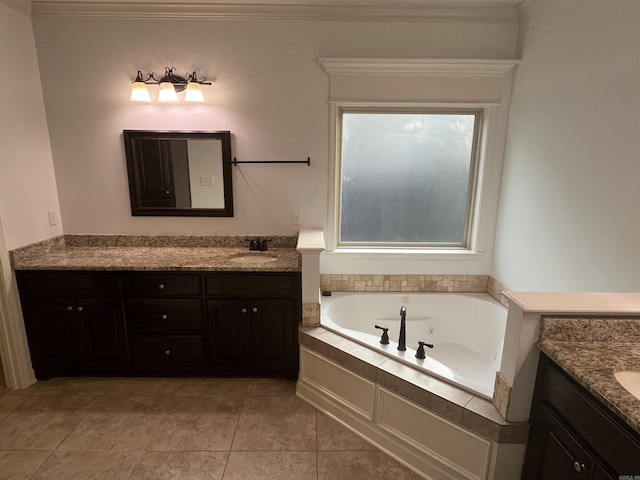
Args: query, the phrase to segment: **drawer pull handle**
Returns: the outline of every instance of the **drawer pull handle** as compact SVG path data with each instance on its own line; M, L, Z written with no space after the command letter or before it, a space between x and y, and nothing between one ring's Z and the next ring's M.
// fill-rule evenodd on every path
M73 306L67 306L66 309L67 311L71 311L73 310Z
M164 353L166 354L164 355L168 355L166 356L170 355L171 351L170 353L170 350L166 350Z
M585 464L582 464L577 461L575 461L573 465L576 472L580 472L586 468Z
M83 310L83 307L81 306L80 306L76 309L80 312L84 311Z
M252 310L253 313L255 313L259 310L258 309L257 307L253 307Z
M243 314L247 313L247 308L242 308L242 310L241 310Z
M164 320L165 320L169 317L165 314L164 314L160 317Z
M162 290L165 288L165 285L161 283L161 284L158 285L158 287L161 291Z

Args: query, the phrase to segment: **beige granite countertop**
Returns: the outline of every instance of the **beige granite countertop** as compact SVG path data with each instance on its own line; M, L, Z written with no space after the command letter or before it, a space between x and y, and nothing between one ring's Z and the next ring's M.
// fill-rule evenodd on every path
M15 270L73 270L156 271L239 271L268 272L294 272L301 271L300 255L295 248L295 242L288 237L273 237L274 248L270 248L265 252L249 251L244 237L216 237L102 236L89 235L60 237L11 251L11 260ZM270 256L278 259L275 261L258 264L237 262L232 259L242 256Z
M548 356L613 412L640 434L640 400L636 398L617 382L613 373L622 370L640 370L640 318L616 318L612 319L592 318L543 318L538 348Z

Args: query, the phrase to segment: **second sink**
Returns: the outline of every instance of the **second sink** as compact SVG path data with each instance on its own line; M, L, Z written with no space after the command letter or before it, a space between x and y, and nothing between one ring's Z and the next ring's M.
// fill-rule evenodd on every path
M231 261L238 263L251 264L260 264L272 262L278 259L275 257L263 255L243 255L245 256L240 256L232 258Z
M640 371L626 370L624 371L619 371L614 374L617 381L630 393L640 400Z

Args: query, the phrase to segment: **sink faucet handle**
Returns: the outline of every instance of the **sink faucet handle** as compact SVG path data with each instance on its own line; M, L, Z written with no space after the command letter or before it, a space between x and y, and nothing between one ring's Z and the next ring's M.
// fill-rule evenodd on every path
M418 342L418 349L417 349L415 357L419 359L423 359L426 358L424 347L433 348L434 346L433 344L429 344L425 342L419 341Z
M271 240L270 238L264 238L266 239L262 239L262 241L260 244L260 249L261 251L265 251L267 250L268 242L272 241Z
M376 325L374 325L376 329L381 329L383 332L380 341L381 344L385 345L390 343L389 340L388 332L388 328Z

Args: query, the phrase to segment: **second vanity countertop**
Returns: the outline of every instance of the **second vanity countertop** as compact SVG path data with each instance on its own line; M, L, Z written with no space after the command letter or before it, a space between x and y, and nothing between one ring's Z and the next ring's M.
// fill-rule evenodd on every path
M621 418L640 434L640 401L619 384L614 375L617 370L640 370L640 319L543 318L538 348L604 404L614 413Z
M272 237L272 247L265 251L249 251L244 237L190 237L78 236L64 236L11 251L11 260L15 270L82 270L105 271L226 271L269 272L301 272L300 254L295 250L295 238L287 237ZM245 263L233 261L235 257L268 256L278 259L265 263Z

